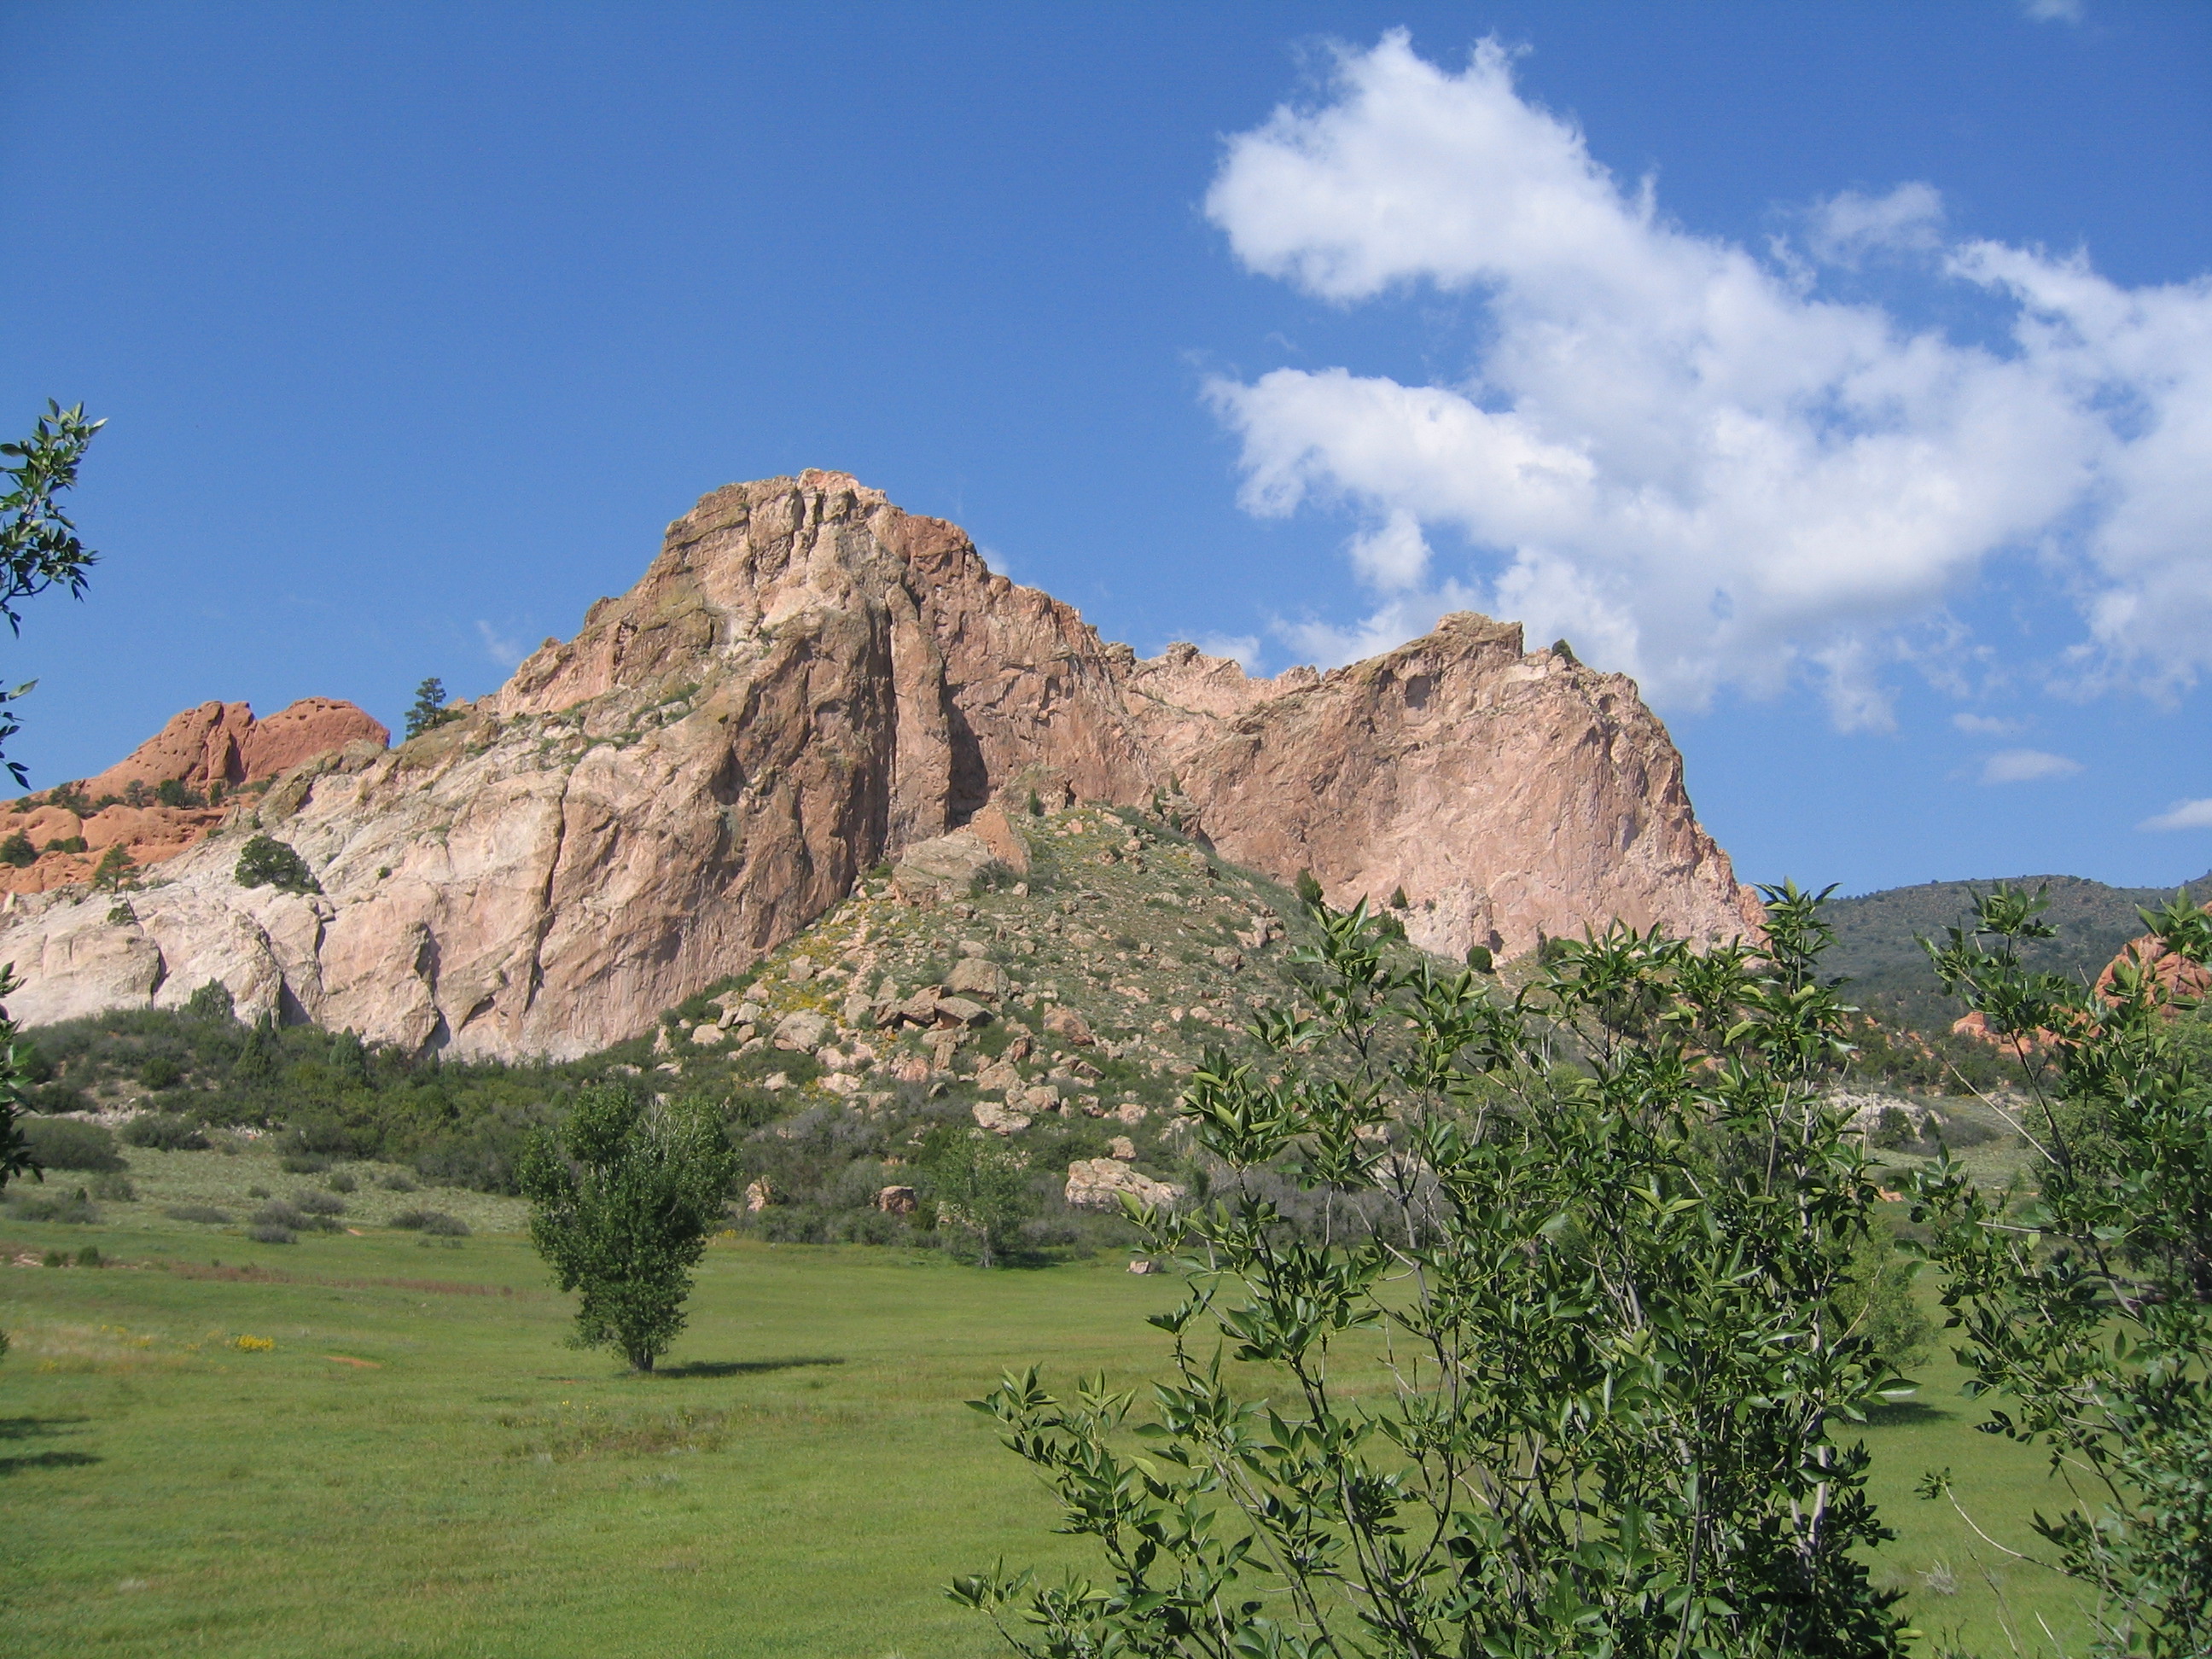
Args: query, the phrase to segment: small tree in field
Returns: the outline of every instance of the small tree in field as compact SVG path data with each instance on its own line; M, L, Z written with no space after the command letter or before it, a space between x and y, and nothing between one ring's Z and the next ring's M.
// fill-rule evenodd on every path
M1915 1218L1926 1223L1973 1394L2005 1401L1984 1427L2007 1438L2044 1448L2070 1500L2062 1513L2034 1519L2053 1566L2096 1595L2100 1653L2176 1659L2212 1652L2212 1029L2140 962L2119 964L2101 993L2022 966L2019 944L2056 932L2038 917L2046 901L2003 886L1980 900L1975 921L1930 950L1938 973L2021 1060L2030 1109L2017 1124L2037 1158L2033 1194L1981 1190L1948 1157L1917 1178ZM2199 965L2212 960L2212 917L2179 900L2145 921L2174 957ZM1946 1470L1925 1477L1924 1495L1949 1496Z
M953 1124L932 1132L924 1145L920 1161L927 1199L933 1205L939 1228L963 1235L974 1243L981 1267L994 1267L1016 1238L1021 1223L1035 1213L1036 1206L1030 1189L1030 1173L1024 1159L999 1136Z
M1510 997L1472 971L1443 975L1425 958L1394 969L1375 921L1314 904L1322 943L1304 956L1311 1007L1263 1013L1264 1066L1212 1056L1185 1091L1183 1117L1219 1168L1214 1203L1183 1216L1131 1212L1191 1276L1184 1301L1152 1321L1175 1338L1175 1374L1153 1388L1146 1421L1100 1378L1057 1396L1030 1370L978 1403L1057 1489L1064 1529L1097 1540L1109 1580L1043 1588L999 1569L951 1587L1035 1659L1138 1654L1188 1659L1491 1659L1902 1655L1906 1634L1862 1558L1881 1539L1848 1427L1897 1382L1846 1306L1878 1194L1865 1151L1820 1097L1844 1056L1842 1004L1814 970L1829 934L1814 896L1771 889L1768 942L1707 951L1619 927L1585 942L1555 941L1534 981ZM1318 1221L1296 1230L1263 1194L1285 1178L1316 1195Z
M602 1085L580 1091L568 1121L557 1133L539 1132L526 1149L519 1168L520 1191L532 1203L532 1242L566 1291L581 1291L575 1340L582 1346L612 1346L639 1372L649 1372L683 1326L691 1275L736 1179L738 1161L712 1107L695 1101L664 1109L624 1088Z

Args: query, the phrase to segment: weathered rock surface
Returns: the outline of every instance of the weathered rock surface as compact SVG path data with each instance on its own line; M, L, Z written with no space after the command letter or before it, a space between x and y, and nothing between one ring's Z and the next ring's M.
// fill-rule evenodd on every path
M1107 1210L1118 1209L1120 1196L1125 1193L1146 1205L1171 1205L1183 1195L1181 1187L1149 1177L1114 1158L1076 1161L1070 1164L1064 1191L1065 1200L1073 1207Z
M179 712L157 733L121 762L80 785L80 793L94 800L106 794L123 794L134 781L149 792L165 781L175 780L198 793L216 783L234 787L270 778L315 757L364 740L381 748L389 744L389 730L351 702L321 697L301 699L264 719L256 719L247 703L209 702Z
M1429 635L1328 675L1249 681L1237 708L1225 663L1180 647L1133 673L1131 700L1164 767L1180 779L1214 844L1229 858L1279 875L1310 868L1333 903L1380 902L1401 885L1412 902L1404 919L1413 943L1455 956L1477 943L1509 954L1613 916L1708 941L1744 933L1753 924L1725 854L1697 823L1684 787L1680 754L1626 677L1600 674L1550 650L1524 653L1520 627L1457 612Z
M0 953L28 981L10 1008L31 1024L106 1007L177 1004L218 977L248 1015L270 1007L381 1041L467 1055L578 1054L648 1029L657 1013L795 935L890 858L941 896L995 862L1019 870L1028 859L1025 802L1171 803L1230 856L1285 878L1310 866L1334 899L1407 889L1412 937L1439 950L1483 941L1511 952L1615 915L1711 940L1745 929L1729 861L1695 822L1674 748L1630 683L1521 646L1518 629L1465 615L1370 663L1261 680L1182 646L1148 663L1098 637L1070 607L991 573L956 526L905 514L844 474L815 472L719 489L670 527L661 552L628 593L594 604L575 638L534 653L501 691L396 750L357 740L286 770L258 805L258 829L295 847L325 890L314 898L238 888L231 877L246 816L171 855L119 921L109 897L70 886L24 898L0 922ZM224 712L181 728L170 746L208 775L261 754ZM318 740L332 728L320 714L296 723Z
M138 869L175 857L224 821L227 810L220 806L172 807L152 804L153 791L173 780L204 799L216 786L230 790L275 779L287 770L358 744L380 750L389 743L388 730L350 702L319 697L299 700L264 720L256 720L248 704L210 702L182 711L123 761L75 787L72 794L91 804L137 792L147 805L114 804L83 816L54 804L0 813L0 840L21 833L39 850L53 842L84 841L84 851L45 853L28 866L0 866L0 892L38 893L87 880L111 848L121 846Z

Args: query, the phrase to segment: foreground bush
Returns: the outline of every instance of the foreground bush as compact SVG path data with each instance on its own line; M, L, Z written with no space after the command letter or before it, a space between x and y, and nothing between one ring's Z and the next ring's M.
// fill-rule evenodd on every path
M1144 1214L1152 1248L1189 1271L1190 1294L1156 1322L1174 1336L1176 1368L1139 1425L1133 1395L1095 1382L1057 1396L1030 1370L978 1402L1056 1488L1065 1530L1097 1540L1109 1580L1047 1589L997 1571L953 1585L1020 1653L1315 1659L1319 1656L1902 1655L1897 1593L1872 1588L1863 1553L1887 1537L1862 1491L1866 1455L1847 1431L1896 1382L1868 1328L1862 1256L1877 1199L1873 1164L1820 1095L1844 1058L1842 1006L1814 971L1827 936L1815 899L1771 890L1771 943L1709 951L1618 927L1586 943L1553 942L1538 979L1510 998L1477 974L1387 968L1382 926L1312 902L1326 942L1308 957L1312 1008L1263 1016L1266 1067L1213 1060L1191 1080L1185 1120L1229 1173L1212 1205L1183 1216ZM1334 1222L1315 1237L1284 1226L1259 1177L1285 1173L1322 1198ZM1223 1378L1223 1353L1270 1369L1279 1389L1259 1401Z
M2034 1519L2051 1565L2095 1595L2100 1653L2176 1659L2212 1652L2212 1066L2197 1002L2173 995L2140 963L2119 966L2102 994L2023 964L2023 945L2051 936L2041 899L2000 886L1933 956L1944 985L1984 1017L2021 1063L2032 1105L2020 1126L2039 1160L2034 1194L1982 1192L1948 1159L1918 1176L1915 1215L1932 1230L1929 1253L1948 1275L1944 1297L1977 1393L2006 1401L1984 1426L2046 1454L2070 1501L2057 1515ZM2212 962L2212 917L2179 901L2145 921L2176 958ZM1928 1495L1948 1496L1948 1471L1927 1478Z

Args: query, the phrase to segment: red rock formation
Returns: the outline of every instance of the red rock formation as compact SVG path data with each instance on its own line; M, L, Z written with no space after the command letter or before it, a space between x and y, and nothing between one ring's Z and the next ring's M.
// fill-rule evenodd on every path
M86 816L50 803L0 813L0 841L21 832L41 854L30 866L0 866L0 892L42 892L88 881L108 848L120 845L138 868L174 858L223 822L227 810L216 803L200 807L172 807L152 804L153 791L170 780L204 799L217 784L228 790L271 780L296 765L362 741L388 745L388 730L351 702L317 697L300 700L265 720L257 720L246 703L210 702L182 711L120 763L76 786L71 796L94 804L137 790L146 805L110 804ZM43 852L50 842L83 840L83 853Z
M2169 1002L2177 1000L2202 1000L2212 995L2212 970L2172 952L2156 934L2146 934L2127 944L2100 975L2097 990L2107 999L2114 994L2116 972L2132 963L2148 970ZM2212 914L2212 902L2203 907L2207 914Z
M387 745L389 730L351 702L320 697L301 699L264 720L256 720L248 704L210 702L180 712L124 760L80 785L77 791L89 800L125 794L135 781L146 792L171 779L199 793L218 781L228 788L273 777L307 760L363 739Z
M313 898L235 886L234 830L171 860L124 923L99 902L42 898L0 933L0 951L28 981L12 1006L32 1022L107 1007L181 1001L212 976L248 1012L278 1003L376 1039L472 1055L576 1054L647 1029L659 1011L792 937L847 894L871 865L960 826L1002 839L1020 830L985 807L1017 779L1090 801L1146 805L1173 783L1224 851L1285 878L1310 866L1335 897L1407 890L1413 936L1441 950L1485 940L1514 951L1619 915L1710 941L1746 931L1729 861L1694 820L1673 745L1628 682L1522 646L1518 629L1471 617L1352 668L1260 680L1182 646L1149 663L1101 639L1073 609L990 572L957 526L907 514L843 473L811 472L717 490L669 527L661 552L628 593L592 605L574 640L550 642L459 719L387 753L361 743L289 772L257 807L262 826L297 848L325 889Z

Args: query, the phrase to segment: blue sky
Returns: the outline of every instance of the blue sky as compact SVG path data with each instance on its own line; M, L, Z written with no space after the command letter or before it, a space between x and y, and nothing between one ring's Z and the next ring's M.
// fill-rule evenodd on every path
M346 696L392 724L426 673L471 696L644 568L664 524L721 482L831 465L965 526L998 562L1149 653L1176 637L1234 646L1267 671L1402 639L1462 603L1512 616L1644 682L1686 752L1696 804L1747 878L1884 884L2036 870L2173 883L2212 865L2212 8L1964 1L1945 5L580 6L0 6L0 186L18 211L0 283L0 423L21 428L51 395L106 416L75 510L104 559L86 601L34 604L8 672L40 679L12 750L43 785L97 770L190 702Z

